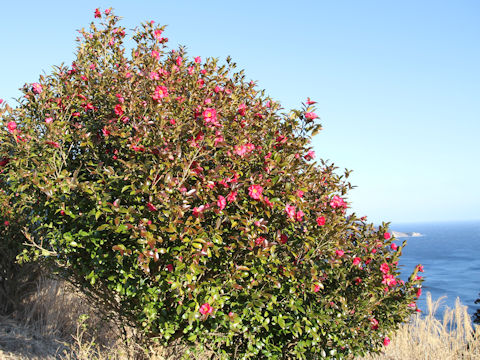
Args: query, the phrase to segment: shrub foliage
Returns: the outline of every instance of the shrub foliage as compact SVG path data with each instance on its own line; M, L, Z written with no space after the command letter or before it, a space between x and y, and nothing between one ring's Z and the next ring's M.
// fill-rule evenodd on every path
M23 87L23 96L14 110L2 105L0 137L1 187L17 217L29 219L27 228L32 247L22 256L47 258L70 280L128 324L134 325L149 339L168 345L176 341L208 347L224 358L342 358L373 351L388 343L387 335L414 311L421 280L416 269L407 283L399 279L398 260L402 249L393 244L385 224L378 228L347 212L348 172L340 176L333 165L315 159L309 141L321 128L310 99L301 109L286 113L251 82L246 81L242 72L235 73L231 59L221 66L216 59L189 58L183 48L168 50L162 28L149 21L135 30L130 56L124 45L126 34L111 10L95 13L99 20L82 33L73 65L55 67L51 74Z

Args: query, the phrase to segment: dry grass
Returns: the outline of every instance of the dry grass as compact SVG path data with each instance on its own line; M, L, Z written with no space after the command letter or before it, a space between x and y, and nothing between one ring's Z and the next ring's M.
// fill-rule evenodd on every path
M80 357L84 353L88 352L93 355L93 350L112 348L113 342L118 342L119 335L112 338L111 334L120 334L113 323L102 319L100 315L89 303L85 298L66 282L40 277L37 283L36 291L22 299L16 311L0 319L0 359L56 359L64 357L74 359L93 359L93 356ZM73 356L73 351L79 351L78 355Z
M198 356L194 353L188 354L189 350L183 346L173 346L168 349L158 348L146 350L133 340L134 331L130 329L122 329L112 321L105 320L86 298L72 286L63 281L41 277L37 282L37 289L21 299L16 311L6 316L0 316L0 360L48 360L52 359L77 360L125 360L130 359L155 360L179 359L186 354L190 360L205 360L204 356ZM122 334L127 333L127 338Z
M148 356L139 345L125 340L119 328L110 321L103 320L85 298L66 283L59 281L42 278L35 293L22 300L21 310L7 317L0 317L0 359L11 360L29 359L102 360L146 359L153 360L179 359L185 356L192 360L202 360L208 358L207 354L199 355L195 351L189 352L185 347L175 346L168 349L160 348L150 349ZM473 327L466 306L462 306L458 298L454 309L447 309L442 322L434 317L443 299L432 301L430 294L427 294L427 309L425 317L414 316L409 323L402 325L383 354L367 357L362 360L421 360L480 359L480 327Z
M480 326L473 325L466 306L462 306L458 297L454 309L446 308L442 322L434 317L440 306L443 298L433 301L429 292L427 298L427 310L425 316L415 315L408 324L403 324L393 337L390 344L381 355L365 357L365 360L403 360L407 359L418 360L455 360L460 359L471 360L480 359Z

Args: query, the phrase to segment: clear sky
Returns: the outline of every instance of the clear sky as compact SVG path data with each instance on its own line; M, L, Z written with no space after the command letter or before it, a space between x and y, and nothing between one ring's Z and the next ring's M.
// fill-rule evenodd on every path
M51 66L73 61L76 30L89 25L95 8L113 7L118 15L123 17L122 25L130 29L147 20L169 25L165 34L170 40L170 46L185 45L192 56L219 57L222 61L228 55L273 98L281 102L286 109L297 107L308 97L318 101L318 111L325 129L314 139L314 148L318 157L329 159L339 167L353 170L351 182L358 186L348 197L356 214L367 215L373 222L386 221L401 222L422 221L479 220L480 213L480 2L460 0L346 1L249 1L181 1L89 1L10 1L0 1L0 97L12 103L11 98L19 96L18 88L27 82L34 82L42 72L50 72Z

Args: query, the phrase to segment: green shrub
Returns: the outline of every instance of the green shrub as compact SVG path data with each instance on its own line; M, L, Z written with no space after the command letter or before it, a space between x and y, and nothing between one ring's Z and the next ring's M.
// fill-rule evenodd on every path
M42 271L40 262L34 262L26 264L21 264L17 263L16 258L22 251L26 239L23 233L28 224L26 217L18 214L15 209L18 204L15 192L12 193L0 172L0 283L0 314L9 314L22 310L23 300L35 291L37 283ZM3 167L7 165L9 161L7 157L0 157L0 166ZM5 109L0 108L0 114Z
M52 260L65 276L124 321L140 329L146 338L167 345L176 341L206 346L225 358L340 358L379 350L390 332L415 310L415 301L421 280L414 273L407 284L400 280L397 262L402 249L394 250L385 224L378 228L346 212L348 206L344 199L351 186L347 181L348 173L338 176L333 165L314 162L309 140L321 128L310 101L287 114L241 73L234 73L231 60L222 66L214 59L188 58L183 48L168 51L162 28L151 22L143 24L133 35L135 45L128 57L124 46L125 30L118 25L118 18L108 11L95 13L102 23L81 31L76 60L71 67L60 66L36 83L25 86L18 106L2 116L0 156L10 160L4 165L0 180L18 195L18 215L30 218L30 237L42 250L35 255Z

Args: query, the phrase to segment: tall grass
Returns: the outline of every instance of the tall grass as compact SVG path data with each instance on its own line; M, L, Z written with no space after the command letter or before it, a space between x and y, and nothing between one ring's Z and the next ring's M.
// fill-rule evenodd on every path
M11 360L36 359L95 360L119 360L128 359L169 360L180 359L185 356L192 360L210 359L212 354L200 354L181 346L149 349L148 353L133 341L128 341L122 336L124 332L113 322L104 319L81 294L64 282L43 278L39 281L37 290L34 294L23 300L22 310L7 317L0 317L0 359ZM442 321L434 317L441 305L443 298L433 301L430 294L427 294L427 308L424 315L416 315L407 323L403 324L392 337L392 341L382 354L368 356L360 360L421 360L480 359L480 327L473 325L466 306L462 305L458 298L453 309L446 308Z
M392 338L391 342L382 354L368 356L364 360L403 360L407 359L416 360L452 360L461 359L476 360L480 359L480 327L472 324L471 318L467 311L467 306L463 306L457 297L454 309L446 308L442 320L438 320L435 316L445 297L441 297L435 301L431 299L431 294L427 293L426 299L427 307L425 315L417 315L411 318L410 322L402 325Z

